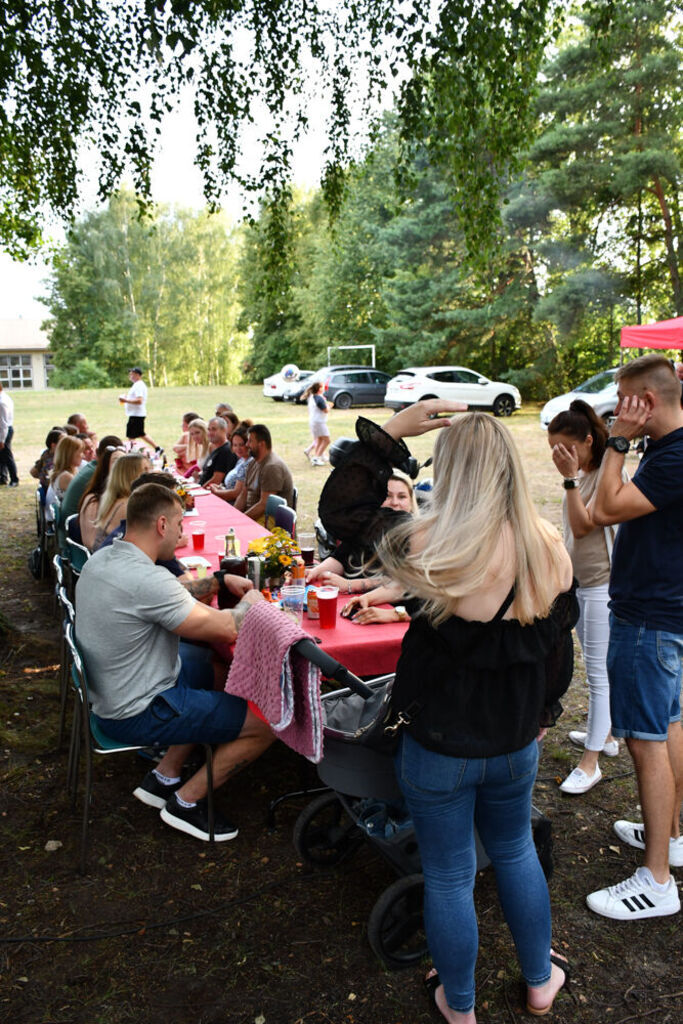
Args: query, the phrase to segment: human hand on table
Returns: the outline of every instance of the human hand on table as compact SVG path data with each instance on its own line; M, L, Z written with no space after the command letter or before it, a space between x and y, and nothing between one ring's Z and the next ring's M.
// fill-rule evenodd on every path
M383 427L386 433L398 440L403 437L418 436L428 431L450 426L452 421L450 417L440 415L466 411L468 407L466 403L439 399L430 399L417 402L394 415Z
M353 597L342 607L340 614L343 618L352 618L356 621L356 616L362 611L367 610L371 605L371 594L365 594Z
M233 574L227 573L223 575L223 582L226 588L235 596L241 599L246 597L254 589L252 581L241 576ZM257 590L258 598L262 599L262 595ZM249 603L255 603L253 600Z
M402 620L394 608L382 608L373 606L358 611L352 616L353 622L363 625L377 623L387 623L400 621Z

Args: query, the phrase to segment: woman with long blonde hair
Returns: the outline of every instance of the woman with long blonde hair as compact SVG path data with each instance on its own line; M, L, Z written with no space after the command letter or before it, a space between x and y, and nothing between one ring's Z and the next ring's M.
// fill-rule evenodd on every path
M210 447L206 422L200 418L196 418L188 424L188 438L186 459L190 468L183 474L187 477L191 476L196 469L202 469L209 453Z
M97 550L108 533L115 528L126 515L127 502L131 492L131 484L144 472L149 471L150 465L148 457L142 452L130 452L118 458L111 468L105 489L99 503L97 518L95 522L96 530L92 550Z
M527 987L527 1011L543 1016L568 977L568 963L552 951L549 895L531 832L531 797L538 761L537 737L555 719L558 698L571 681L571 627L578 616L569 557L555 528L538 516L529 495L520 461L510 432L491 415L476 413L450 419L438 415L464 409L459 403L435 400L416 403L379 428L362 419L356 424L360 442L331 476L321 497L321 508L338 510L321 517L327 530L342 540L354 535L376 545L382 572L402 588L412 620L404 639L392 694L393 716L404 721L395 764L420 847L425 884L425 928L435 967L425 980L430 997L448 1024L476 1024L474 974L479 945L473 892L476 869L475 827L494 867L502 909L512 933ZM407 464L409 452L401 438L417 435L441 427L434 454L434 489L421 517L402 521L386 533L387 519L396 513L381 506L393 465Z
M61 501L69 484L79 470L84 446L82 440L65 434L59 441L55 449L52 473L50 477L50 483L56 500Z

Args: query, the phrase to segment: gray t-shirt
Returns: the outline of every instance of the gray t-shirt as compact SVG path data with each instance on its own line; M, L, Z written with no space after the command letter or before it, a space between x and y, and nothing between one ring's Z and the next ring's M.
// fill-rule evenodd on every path
M180 670L179 637L170 631L178 627L192 611L196 601L167 569L156 565L133 543L118 538L111 546L100 550L86 563L76 589L76 638L85 660L93 711L102 718L121 719L131 717L145 710L157 694L175 685Z

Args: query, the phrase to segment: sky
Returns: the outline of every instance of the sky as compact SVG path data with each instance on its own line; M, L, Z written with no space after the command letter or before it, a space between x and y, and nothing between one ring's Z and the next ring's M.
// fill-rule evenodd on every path
M162 140L155 163L152 178L152 197L157 202L200 208L204 205L201 175L193 163L195 152L195 127L191 99L189 95L182 98L176 111L166 117L162 132ZM6 253L0 251L0 319L43 319L49 315L47 308L35 299L47 290L43 282L50 272L44 261L38 257L27 263L14 262ZM308 188L318 185L323 164L324 132L314 131L294 148L293 177L296 184ZM94 209L98 204L96 185L96 158L84 156L84 184L82 192L82 209ZM246 136L243 145L244 160L247 166L258 167L259 153L256 137ZM242 211L242 197L236 194L226 202L225 209L237 219ZM57 241L63 240L63 230L58 223L46 226L45 235ZM309 110L311 124L324 125L325 110L321 101L318 110Z

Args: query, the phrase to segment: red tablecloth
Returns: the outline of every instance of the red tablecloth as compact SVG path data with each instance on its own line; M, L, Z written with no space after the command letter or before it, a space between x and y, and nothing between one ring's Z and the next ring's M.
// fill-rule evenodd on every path
M372 676L390 673L395 670L402 640L408 624L401 622L361 626L338 615L336 627L332 630L320 630L319 620L310 620L304 612L302 628L312 636L320 639L323 649L351 671L360 676ZM197 495L195 502L198 518L206 523L205 551L195 552L191 545L176 552L178 557L200 554L211 562L211 571L218 569L220 558L216 535L226 533L232 526L241 544L241 554L245 555L250 540L267 535L268 531L232 506L213 495ZM194 517L186 517L185 522L186 533L191 534ZM338 612L347 598L341 594L338 603Z

